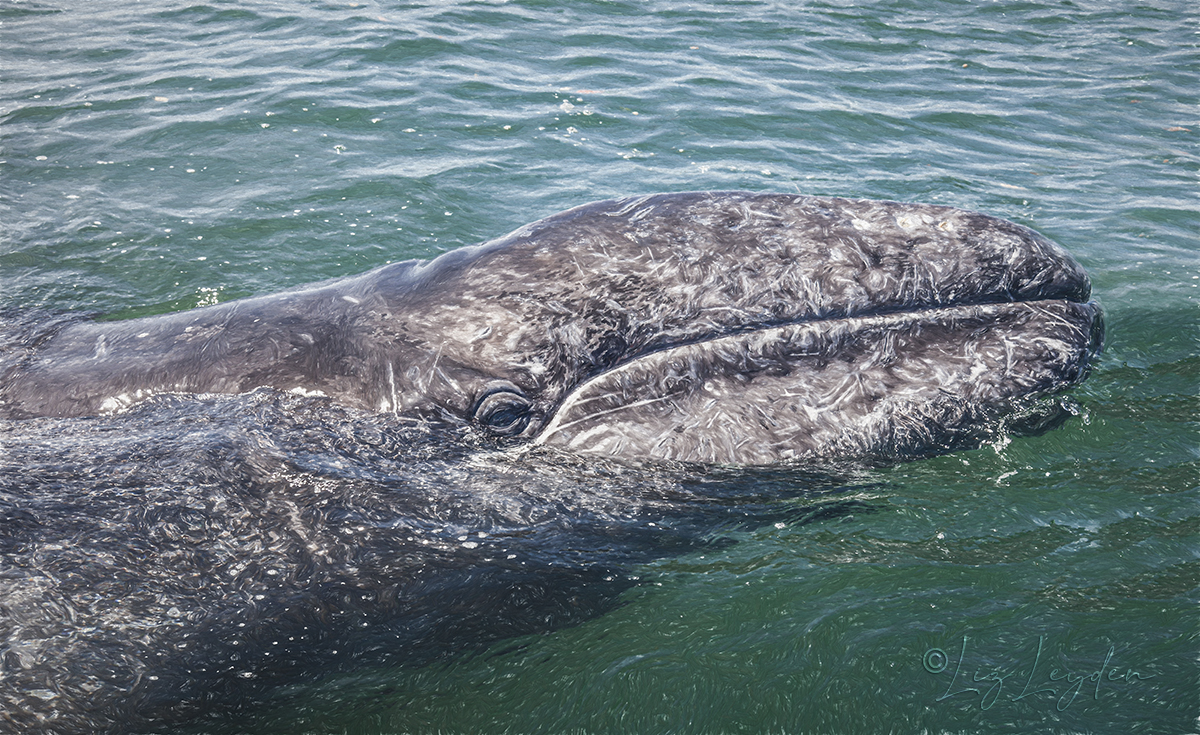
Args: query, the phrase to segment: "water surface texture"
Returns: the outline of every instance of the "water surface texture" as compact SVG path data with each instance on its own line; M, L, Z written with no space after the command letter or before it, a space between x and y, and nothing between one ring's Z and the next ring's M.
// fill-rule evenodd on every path
M0 360L43 325L87 315L120 319L234 300L469 245L586 201L664 191L739 189L928 202L982 211L1028 225L1067 247L1089 271L1108 324L1107 349L1089 380L1070 394L1077 414L1058 430L899 466L753 470L641 467L447 449L404 427L297 396L169 397L112 417L0 422L0 706L49 717L73 686L110 691L102 718L141 730L228 733L669 732L1192 733L1199 727L1200 479L1200 185L1200 13L1188 2L547 2L235 2L0 0Z

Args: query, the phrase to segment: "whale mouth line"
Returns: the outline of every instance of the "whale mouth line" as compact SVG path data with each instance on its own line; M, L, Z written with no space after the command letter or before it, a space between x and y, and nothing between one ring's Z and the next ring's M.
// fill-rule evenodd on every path
M1084 271L1072 269L1069 256L1055 257L1047 269L1012 277L1007 286L997 283L974 290L968 287L957 293L944 293L925 300L913 295L896 299L872 303L870 298L864 303L842 306L830 305L772 320L735 305L700 306L693 318L701 318L714 312L732 312L747 317L740 323L726 323L714 318L707 330L675 340L665 335L624 359L620 359L588 376L559 401L559 408L582 386L606 374L660 352L789 327L908 316L953 314L957 310L1043 302L1092 304L1091 284Z

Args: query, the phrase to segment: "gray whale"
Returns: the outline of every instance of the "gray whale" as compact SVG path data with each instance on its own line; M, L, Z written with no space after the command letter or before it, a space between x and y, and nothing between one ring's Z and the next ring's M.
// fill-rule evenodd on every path
M359 276L164 316L69 325L28 352L0 383L0 413L13 417L89 415L117 411L160 393L244 393L264 386L328 399L364 411L396 413L419 421L473 426L501 439L562 448L580 454L738 464L857 457L903 458L953 449L1031 398L1061 391L1083 379L1103 337L1102 321L1084 271L1065 251L1030 229L989 216L940 206L735 192L666 194L587 204L536 222L496 240L448 253L432 261L393 264Z
M580 622L617 605L632 565L706 544L715 529L870 512L861 493L822 473L847 458L899 459L942 452L985 438L1029 401L1082 380L1103 332L1082 268L1058 247L1023 226L945 207L745 193L662 195L588 205L542 220L488 244L270 296L126 322L63 322L0 334L0 474L0 733L161 732L179 722L209 733L281 729L247 724L290 690L301 704L346 678L441 657L467 647Z

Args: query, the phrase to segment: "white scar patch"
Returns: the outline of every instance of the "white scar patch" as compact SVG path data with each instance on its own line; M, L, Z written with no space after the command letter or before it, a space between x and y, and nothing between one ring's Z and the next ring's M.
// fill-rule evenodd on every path
M600 424L578 435L571 440L568 446L573 449L578 449L586 442L593 437L607 432L609 429L609 424Z
M103 400L99 407L100 414L109 414L118 412L142 400L150 397L156 394L156 391L140 389L131 393L124 393L108 397Z
M288 392L307 397L327 397L327 394L323 391L319 389L310 389L300 386L290 388Z

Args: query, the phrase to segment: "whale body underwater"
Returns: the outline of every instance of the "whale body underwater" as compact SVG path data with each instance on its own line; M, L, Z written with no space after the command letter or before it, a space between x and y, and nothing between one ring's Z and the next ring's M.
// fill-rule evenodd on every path
M617 606L637 564L711 544L724 528L870 512L834 468L930 456L1000 438L1086 376L1103 340L1102 316L1082 267L1061 248L1025 226L942 206L774 194L707 192L657 195L588 204L541 220L491 242L273 295L127 321L46 320L0 336L0 732L156 732L180 724L210 732L285 729L260 712L313 709L322 692L352 708L389 699L383 684L371 699L371 673L428 662L462 649L582 622Z
M471 424L494 436L587 454L732 464L856 457L910 457L949 449L1030 397L1055 393L1082 380L1103 336L1100 314L1084 271L1064 250L1028 228L985 215L937 206L770 194L689 192L592 203L546 218L486 244L450 252L430 262L407 262L293 291L150 318L74 324L45 340L2 380L0 409L11 417L84 415L111 412L163 393L243 393L263 386L320 397L357 409L400 414L424 421Z

